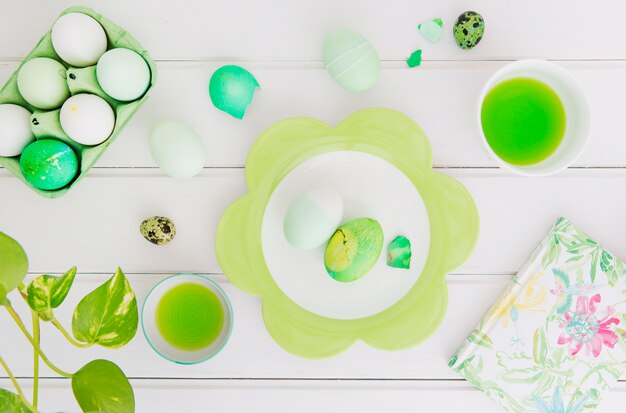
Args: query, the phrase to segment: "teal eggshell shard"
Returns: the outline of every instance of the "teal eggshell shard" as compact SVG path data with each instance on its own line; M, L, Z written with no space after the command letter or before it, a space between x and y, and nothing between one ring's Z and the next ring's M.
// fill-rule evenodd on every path
M410 240L401 235L394 238L387 246L387 265L394 268L409 269L412 254Z
M20 158L20 166L22 173L27 181L36 188L44 190L54 190L62 188L71 182L77 174L78 168L78 160L76 154L72 148L65 143L54 139L42 139L32 143L25 148Z
M443 23L441 18L436 18L431 20L424 22L418 25L418 32L427 40L433 43L437 42L442 37L443 33Z
M483 17L475 11L466 11L459 16L453 28L453 33L455 41L460 48L465 50L473 48L480 42L483 37L485 29L485 23Z
M210 79L209 90L210 97L214 106L219 109L238 119L242 119L248 106L252 101L253 95L256 88L259 87L259 83L251 73L242 67L234 65L226 65L215 71Z
M324 256L325 269L333 279L342 282L352 282L362 277L370 271L380 256L384 239L382 228L376 220L369 218L357 218L340 226L331 237L327 244Z
M380 63L378 55L372 44L363 36L353 31L342 29L337 29L329 32L323 43L323 56L326 67L328 71L335 81L348 90L357 92L366 90L372 87L376 82L379 76L380 70Z

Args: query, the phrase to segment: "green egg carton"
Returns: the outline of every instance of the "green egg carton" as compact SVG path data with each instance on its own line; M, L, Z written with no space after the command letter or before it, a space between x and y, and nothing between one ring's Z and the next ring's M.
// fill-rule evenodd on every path
M139 99L131 102L122 102L109 97L100 87L96 79L96 65L84 68L74 68L65 63L56 53L51 43L51 29L47 31L0 90L0 104L15 104L25 107L32 113L31 120L31 127L36 139L51 138L60 140L71 146L75 151L79 159L80 165L77 175L71 183L59 190L42 190L34 187L25 179L21 172L19 162L19 156L11 157L0 157L0 164L15 175L34 191L46 198L56 198L63 195L81 180L116 138L141 105L145 102L156 80L157 68L149 54L132 36L119 26L89 8L77 6L64 10L61 15L74 12L82 13L90 16L100 23L107 35L108 41L107 51L114 48L127 48L140 54L147 63L151 72L151 79L149 87L145 94ZM17 74L25 62L38 57L47 57L57 60L66 67L68 84L71 94L88 93L100 96L110 104L116 115L116 121L114 129L110 137L102 143L94 146L86 146L74 141L67 136L61 127L59 119L60 109L49 111L43 111L31 105L20 95L17 84Z

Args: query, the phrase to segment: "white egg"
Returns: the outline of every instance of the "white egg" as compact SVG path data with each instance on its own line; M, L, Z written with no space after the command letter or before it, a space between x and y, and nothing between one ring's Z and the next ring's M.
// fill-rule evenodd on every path
M0 104L0 156L9 157L20 155L25 147L35 139L30 128L30 121L31 113L26 109L21 106L13 104Z
M107 139L111 134L115 125L115 113L109 104L103 99L98 96L90 94L78 94L68 99L63 105L60 112L60 119L61 127L68 136L75 141L84 145L96 145L101 143Z
M158 166L167 174L173 177L180 178L186 178L191 177L199 173L202 169L206 160L206 152L204 144L199 135L192 129L183 123L178 121L166 120L155 125L151 131L149 139L150 150L153 157Z
M54 59L41 57L29 60L23 64L19 70L17 78L17 83L18 89L21 95L27 102L36 107L42 109L55 109L61 106L64 101L71 95L66 80L66 68L60 63Z
M63 15L57 19L53 26L51 36L53 48L62 60L71 65L77 67L84 67L94 65L105 52L107 48L107 37L103 28L94 18L82 13L69 13Z
M107 94L115 99L122 101L131 101L139 98L145 93L149 86L151 77L149 66L143 58L137 53L131 50L123 48L115 48L105 53L98 61L96 72L97 80L100 86Z
M334 192L326 190L314 190L304 194L293 202L289 207L285 216L284 223L284 233L287 240L293 247L304 250L308 250L316 248L326 243L337 228L342 220L344 211L342 198Z

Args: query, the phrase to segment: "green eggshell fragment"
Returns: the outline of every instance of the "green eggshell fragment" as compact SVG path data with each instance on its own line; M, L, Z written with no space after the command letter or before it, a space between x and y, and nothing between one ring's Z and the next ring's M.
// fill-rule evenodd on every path
M454 24L453 31L454 38L458 46L462 49L466 50L475 47L481 40L484 34L485 28L485 23L483 17L475 11L466 11L459 16L456 23Z
M78 160L76 154L72 148L66 144L60 141L52 139L42 139L32 143L25 148L20 158L20 166L22 173L27 181L36 188L44 190L53 190L62 188L72 181L76 175L78 170Z
M369 218L357 218L344 224L337 229L328 242L324 256L325 267L329 275L334 279L341 282L349 282L357 280L369 272L375 264L381 254L384 237L381 226L376 220Z
M414 52L411 55L407 61L406 60L407 64L410 68L416 67L420 65L422 60L422 51L423 50L419 49Z
M220 68L214 72L210 80L209 89L210 97L214 106L219 109L238 119L242 119L249 104L251 103L255 89L259 87L259 83L251 73L242 67L234 65L228 65Z
M411 245L409 239L401 235L394 238L387 246L387 265L394 268L398 268L409 269L412 254L411 251Z
M326 37L323 43L323 57L327 69L336 82L348 90L357 92L366 90L372 87L378 79L380 71L380 63L378 55L372 44L363 36L353 31L342 29L337 29L330 32Z
M437 42L442 37L443 33L443 23L441 18L436 18L425 22L418 25L418 30L421 35L426 39L433 43Z

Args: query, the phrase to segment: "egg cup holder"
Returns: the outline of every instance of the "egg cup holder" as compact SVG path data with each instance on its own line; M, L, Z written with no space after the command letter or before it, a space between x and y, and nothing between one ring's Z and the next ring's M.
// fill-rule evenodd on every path
M445 276L469 257L477 241L479 224L477 209L470 194L459 182L432 169L431 148L424 131L407 116L389 109L366 109L350 116L335 128L312 118L294 118L279 122L266 130L259 136L250 151L246 164L247 194L230 205L220 220L216 241L217 256L224 273L233 284L242 290L262 298L264 323L274 340L288 352L306 358L320 358L333 356L345 350L359 339L378 349L397 350L411 347L424 340L437 329L447 309L447 291ZM391 297L384 307L372 309L368 316L334 317L305 309L313 303L343 305L342 299L314 293L305 284L300 290L309 300L305 305L287 293L276 274L272 275L268 252L272 246L265 244L264 222L283 181L290 179L299 167L323 157L341 163L350 159L367 157L370 161L360 163L361 170L378 176L378 170L372 171L375 161L394 171L414 198L393 191L393 202L403 203L406 212L419 207L425 210L422 235L428 245L428 249L413 251L414 257L421 253L422 265L410 268L413 273L395 273L396 277L414 277L400 296L390 296L381 283L361 296L366 306L378 296ZM336 283L347 302L349 292L346 285L330 279L323 271L323 260L320 255L318 260L312 260L315 278L326 284ZM285 274L287 278L303 285L309 269L300 261L292 259ZM356 282L381 275L376 268ZM275 233L283 227L273 220L271 227ZM312 181L313 169L307 169L306 176ZM283 256L296 254L284 247ZM302 186L303 182L299 180L293 186ZM389 181L382 178L382 188ZM326 163L321 169L331 167Z
M110 97L101 89L96 79L96 66L81 68L74 68L66 64L53 49L51 38L51 29L43 36L0 90L0 104L17 104L31 111L31 128L36 139L53 138L64 142L74 149L80 164L76 177L66 186L57 190L43 190L33 187L23 176L20 169L19 157L0 157L0 164L16 176L34 191L45 198L56 198L63 195L81 180L110 145L148 97L149 92L156 81L156 65L149 55L133 37L119 26L89 8L77 6L64 10L61 15L69 13L83 13L95 19L104 29L108 41L107 50L114 48L124 48L132 50L141 55L148 65L151 73L150 85L142 97L130 102L121 102ZM115 126L109 138L102 143L94 146L83 145L69 138L61 127L59 119L60 109L49 111L41 111L28 103L20 94L17 84L17 75L24 63L38 57L52 58L66 67L68 85L71 95L82 93L91 93L103 98L114 110L116 117Z

